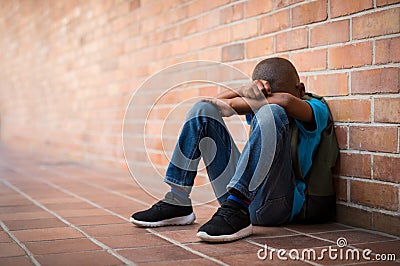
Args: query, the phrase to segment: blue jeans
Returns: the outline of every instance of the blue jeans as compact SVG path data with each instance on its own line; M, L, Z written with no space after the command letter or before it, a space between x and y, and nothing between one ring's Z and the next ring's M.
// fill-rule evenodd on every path
M221 204L225 201L231 190L235 190L252 202L249 207L251 222L255 225L279 225L289 221L291 214L295 184L295 177L292 169L289 121L284 109L278 105L271 104L263 106L255 113L252 124L252 129L248 140L241 154L227 129L219 111L214 105L204 102L197 102L188 113L187 117L167 170L164 181L171 185L178 186L190 193L196 175L199 160L203 158L209 178L217 198Z

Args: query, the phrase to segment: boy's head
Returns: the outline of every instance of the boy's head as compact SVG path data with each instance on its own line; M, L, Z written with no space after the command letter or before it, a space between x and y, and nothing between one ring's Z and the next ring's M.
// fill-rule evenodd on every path
M264 80L268 81L271 87L272 92L286 92L291 94L297 97L302 97L305 91L304 84L300 82L299 76L295 68L291 62L283 58L274 57L272 58L265 59L258 63L255 68L252 75L252 80Z

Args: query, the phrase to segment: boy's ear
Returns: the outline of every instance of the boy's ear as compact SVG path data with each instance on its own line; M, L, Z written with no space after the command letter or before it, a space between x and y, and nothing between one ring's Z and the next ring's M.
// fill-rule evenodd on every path
M296 85L296 89L297 89L300 95L300 98L304 96L305 94L305 87L304 83L300 82L302 83Z

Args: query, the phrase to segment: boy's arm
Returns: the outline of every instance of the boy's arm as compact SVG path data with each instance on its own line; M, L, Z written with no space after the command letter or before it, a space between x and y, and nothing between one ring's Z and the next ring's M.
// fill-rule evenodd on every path
M253 99L241 97L237 97L229 99L224 99L208 98L203 100L209 102L218 107L223 115L230 116L234 114L235 112L240 115L249 114L253 111L257 110L264 105L269 104L277 104L284 108L289 116L304 122L309 123L313 122L313 112L311 106L304 101L288 93L270 93L267 98L257 99Z
M268 94L267 89L267 81L261 80L255 80L251 83L234 90L233 89L229 89L222 92L215 97L218 99L231 99L237 97L242 97L256 99L260 99L264 97L264 96Z
M303 100L289 93L273 93L268 95L267 99L269 104L277 104L283 107L286 111L289 116L304 122L308 123L312 123L314 120L313 110L309 104Z

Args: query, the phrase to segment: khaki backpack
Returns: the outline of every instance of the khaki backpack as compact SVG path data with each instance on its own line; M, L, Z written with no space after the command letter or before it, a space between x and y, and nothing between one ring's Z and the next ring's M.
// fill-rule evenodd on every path
M307 93L302 99L306 100L314 98L323 102L328 108L328 122L326 127L321 134L321 139L316 151L311 168L306 176L302 176L299 161L297 149L298 149L298 128L295 123L291 123L291 132L292 166L297 179L306 183L305 200L301 211L295 220L302 223L321 223L330 221L334 219L336 212L336 199L333 178L333 168L335 167L339 153L337 140L334 129L334 125L331 113L327 104L323 97L311 93Z

